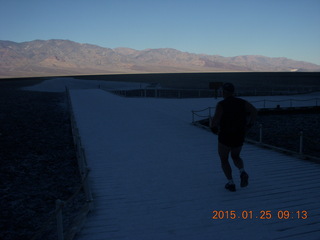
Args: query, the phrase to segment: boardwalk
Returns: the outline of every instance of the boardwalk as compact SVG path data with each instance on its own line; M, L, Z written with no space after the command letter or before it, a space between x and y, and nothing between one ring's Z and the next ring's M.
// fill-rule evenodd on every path
M81 232L77 236L76 240L143 239L263 239L320 239L320 165L304 161L269 150L246 144L243 149L243 156L250 179L250 184L246 189L237 188L237 192L231 193L224 189L225 179L222 173L216 149L217 137L207 131L191 126L191 109L200 109L204 107L200 100L140 99L129 99L116 96L101 90L71 90L71 98L82 141L86 151L88 164L91 169L90 176L95 208L90 214ZM215 211L229 211L229 219L226 212L220 219L212 219ZM282 211L288 211L292 214L289 219L279 219ZM234 167L234 179L239 186L238 172ZM236 211L237 219L231 219L230 211ZM206 106L214 106L213 99ZM304 219L305 215L306 210L308 218Z

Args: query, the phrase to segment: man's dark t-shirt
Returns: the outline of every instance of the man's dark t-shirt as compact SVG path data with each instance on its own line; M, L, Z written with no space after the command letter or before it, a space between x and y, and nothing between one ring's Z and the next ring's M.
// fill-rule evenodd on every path
M220 122L220 129L218 138L219 142L227 146L232 147L239 147L243 145L244 140L245 136L246 124L246 112L245 105L246 101L242 99L234 97L229 97L219 102L219 103L222 108L222 114Z

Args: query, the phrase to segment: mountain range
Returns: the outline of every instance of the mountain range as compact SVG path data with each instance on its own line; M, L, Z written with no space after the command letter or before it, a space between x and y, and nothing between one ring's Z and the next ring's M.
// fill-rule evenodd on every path
M34 41L18 43L10 41L0 41L0 78L11 77L48 76L55 76L85 74L142 73L147 73L201 72L265 72L308 71L320 71L320 65L310 63L301 61L297 61L282 57L280 58L273 58L255 55L248 55L232 57L225 57L218 55L195 54L168 48L137 50L126 48L104 48L99 46L88 44L83 44L67 40L34 40Z

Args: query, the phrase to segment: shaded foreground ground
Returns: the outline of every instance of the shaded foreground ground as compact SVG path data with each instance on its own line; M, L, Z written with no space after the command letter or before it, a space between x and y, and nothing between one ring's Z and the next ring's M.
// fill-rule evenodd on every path
M0 87L0 119L1 123L0 130L1 161L0 178L1 210L0 239L29 239L47 219L49 214L54 211L56 198L66 199L72 195L80 182L80 178L78 174L70 130L68 114L65 103L65 93L56 93L19 91L15 87L6 88ZM181 118L189 124L189 113ZM83 201L81 195L77 201ZM311 188L310 193L314 191L314 187ZM206 208L206 213L211 213ZM46 239L51 239L47 234ZM158 118L162 120L162 114ZM209 171L211 175L211 165ZM317 214L314 209L313 214ZM209 204L210 208L214 206ZM162 113L166 113L167 109Z
M250 185L244 189L239 187L239 173L234 169L234 178L238 191L232 194L224 189L225 179L221 171L219 157L216 149L217 137L207 131L194 127L187 120L191 110L199 103L204 104L202 99L190 100L147 99L122 98L97 89L71 91L72 104L83 145L86 151L95 206L77 239L82 240L121 239L186 239L315 239L319 239L319 213L320 165L305 161L280 153L245 144L242 154L250 177ZM228 215L232 210L238 215L234 218ZM286 218L282 216L284 212L292 214ZM220 217L215 215L215 211L221 213ZM307 214L301 217L300 213Z
M1 208L0 227L0 240L30 239L48 219L55 209L56 198L64 200L70 197L78 186L80 181L71 132L68 112L66 106L66 99L64 93L35 92L18 90L16 84L6 85L2 84L0 90L0 144L1 148L0 159L0 204ZM79 202L83 201L83 196L79 195L73 202ZM70 207L64 214L69 215L76 208ZM46 239L53 239L54 236L47 233Z

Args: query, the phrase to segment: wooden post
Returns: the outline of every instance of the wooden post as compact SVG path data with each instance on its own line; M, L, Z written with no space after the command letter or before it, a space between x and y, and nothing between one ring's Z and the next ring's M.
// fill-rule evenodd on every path
M87 171L84 177L85 177L84 181L84 185L83 185L86 197L86 201L90 204L93 200L92 194L89 183L88 179L88 175L90 170L89 168L86 168L86 172Z
M83 176L84 172L83 156L83 154L80 138L81 137L77 136L77 144L76 142L77 153L78 165L81 176Z
M299 150L299 154L302 154L303 152L303 131L300 131L300 143Z
M192 122L194 125L194 111L192 111Z
M63 202L59 199L57 199L56 202L56 212L57 228L57 232L58 240L64 240L63 227L63 223L62 212Z
M218 89L222 87L223 86L223 82L209 82L209 89L210 89L214 90L214 94L213 94L215 98L216 100L218 96Z

